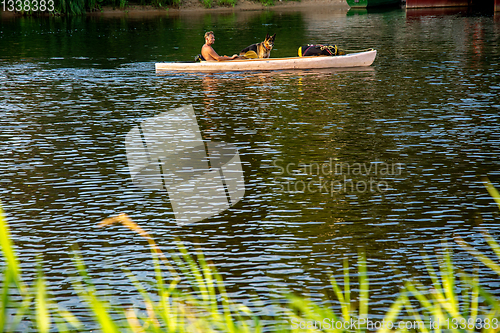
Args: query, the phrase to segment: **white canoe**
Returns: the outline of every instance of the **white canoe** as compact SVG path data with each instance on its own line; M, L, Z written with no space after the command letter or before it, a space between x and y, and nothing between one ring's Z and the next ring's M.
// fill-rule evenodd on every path
M236 60L227 61L179 62L155 63L156 71L199 72L226 71L264 71L275 70L308 69L339 68L369 66L374 62L377 50L371 50L365 52L355 53L339 56L324 56L302 57L278 58L258 59Z

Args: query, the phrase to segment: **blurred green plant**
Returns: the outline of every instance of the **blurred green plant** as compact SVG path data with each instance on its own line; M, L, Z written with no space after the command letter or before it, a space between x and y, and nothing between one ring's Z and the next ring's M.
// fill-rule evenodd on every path
M267 6L272 6L276 3L275 2L274 0L258 0L258 3L259 1L262 5Z
M233 7L235 7L237 0L217 0L217 4L220 6Z
M130 0L54 0L55 6L54 5L56 14L73 15L79 15L98 10L102 10L103 7L108 6L115 8L125 9L130 4ZM138 1L133 1L132 4L138 4L142 6L164 7L172 5L178 7L182 0L140 0ZM36 14L35 12L30 14Z
M211 8L213 4L212 0L200 0L200 1L203 6L203 7L207 8Z

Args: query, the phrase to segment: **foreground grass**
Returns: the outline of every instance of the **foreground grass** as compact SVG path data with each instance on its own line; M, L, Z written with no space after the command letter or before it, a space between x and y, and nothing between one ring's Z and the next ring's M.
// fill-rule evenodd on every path
M149 241L152 255L152 261L156 274L156 283L154 291L147 291L143 284L130 272L123 269L141 297L144 307L143 311L111 304L108 297L97 295L97 291L77 250L73 251L74 264L80 276L72 285L80 299L86 306L95 326L104 332L289 332L405 332L409 331L428 332L500 332L500 299L494 296L482 286L477 272L467 273L454 267L448 245L443 244L443 251L438 257L438 267L434 267L426 253L422 256L432 286L426 286L416 280L405 281L400 292L386 313L383 321L370 320L369 284L364 253L359 254L355 284L349 273L349 263L345 259L343 281L338 281L331 275L331 287L340 305L339 312L318 304L308 299L290 294L283 295L283 301L274 306L274 314L264 318L257 316L249 307L231 300L226 292L223 281L215 267L207 262L200 251L193 257L179 241L176 252L170 254L171 262L164 255L151 236L123 214L103 221L101 227L117 223L134 231ZM39 332L57 331L62 332L87 331L75 315L61 307L48 293L41 265L39 265L37 280L31 285L27 285L23 280L18 259L13 247L9 228L0 204L0 242L4 264L2 287L0 298L0 332L18 332L21 323L27 322ZM500 276L500 245L484 230L484 237L495 256L488 256L477 251L459 237L455 238L456 243ZM500 195L487 180L485 186L500 207ZM250 307L255 310L261 310L262 306L256 299ZM354 298L352 291L355 286L359 291ZM180 282L189 288L179 288ZM166 266L169 274L163 274Z

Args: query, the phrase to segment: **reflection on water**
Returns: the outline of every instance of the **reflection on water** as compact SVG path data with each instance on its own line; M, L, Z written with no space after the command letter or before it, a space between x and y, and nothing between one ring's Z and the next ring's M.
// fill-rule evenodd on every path
M456 234L486 250L477 229L478 220L498 236L498 211L479 180L486 174L499 187L499 117L500 99L499 26L492 17L455 15L412 18L402 10L346 16L345 11L333 14L267 12L229 16L211 15L193 19L183 17L136 20L85 18L27 18L3 21L0 67L0 136L0 190L25 272L33 278L36 254L42 254L53 293L70 309L81 309L71 291L68 244L78 242L97 285L111 289L118 303L134 303L133 292L119 267L124 264L143 280L155 280L146 242L117 227L103 230L94 227L102 219L123 211L154 236L165 253L174 247L172 240L177 236L193 251L199 246L223 274L233 297L244 299L254 291L267 303L274 291L286 286L317 299L330 298L328 272L340 273L342 257L354 258L360 248L367 249L374 311L385 309L399 288L398 281L410 274L422 278L421 249L431 253ZM131 129L150 118L187 104L193 105L203 140L230 142L238 148L246 186L243 199L223 213L189 226L178 226L166 191L148 191L133 184L127 164L125 138ZM217 52L227 54L259 40L268 32L278 33L274 57L296 54L297 46L309 43L332 43L348 48L375 47L379 56L369 69L282 72L156 75L154 61L185 60L198 53L205 30L217 30ZM455 256L459 267L472 267L472 260L461 252ZM493 288L500 286L484 269L481 280ZM351 167L331 173L316 168L326 165ZM400 172L381 172L383 165L401 165ZM359 186L360 184L384 184L382 192ZM395 277L391 265L406 273ZM247 25L240 24L240 15L246 16ZM327 180L329 188L319 187Z
M220 213L239 202L244 194L244 179L239 155L237 150L233 145L222 142L203 141L192 105L188 105L177 109L166 111L154 117L144 121L130 130L126 135L125 142L129 172L134 184L144 189L165 190L169 193L170 204L175 215L176 222L180 225L190 224L207 219Z

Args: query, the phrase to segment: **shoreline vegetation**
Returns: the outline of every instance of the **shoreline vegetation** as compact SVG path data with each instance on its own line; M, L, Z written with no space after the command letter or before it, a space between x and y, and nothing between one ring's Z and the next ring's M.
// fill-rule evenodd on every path
M0 13L0 17L17 16L45 16L49 15L56 16L86 15L97 16L133 16L183 14L184 13L205 13L243 11L276 10L299 10L321 8L330 8L347 10L349 7L345 0L230 0L141 0L137 2L126 0L53 0L55 10L52 12L28 11L24 12L3 10Z
M224 281L213 263L208 262L201 251L191 255L181 242L177 240L177 247L165 255L149 234L124 214L103 220L98 227L109 227L116 223L133 231L148 241L156 276L156 284L148 286L124 266L122 269L142 299L140 305L130 306L113 304L112 296L95 286L99 278L90 276L85 266L84 259L76 248L69 252L78 275L72 277L72 285L76 295L86 307L92 322L81 322L77 315L66 309L49 293L50 288L44 277L42 258L38 257L37 276L30 286L23 278L20 264L0 203L0 246L3 257L1 263L0 332L25 331L50 332L88 332L88 324L106 333L137 332L159 332L200 333L219 332L244 333L275 332L376 332L380 333L399 332L500 332L500 297L489 292L480 279L478 266L462 270L453 264L452 247L459 248L500 277L500 244L485 230L481 230L484 241L490 246L489 254L481 253L459 236L454 237L454 245L444 242L433 258L423 251L421 257L430 282L412 278L401 280L401 287L381 320L374 320L370 315L369 276L367 269L369 258L361 251L358 256L357 269L352 270L348 261L344 260L342 273L336 277L330 274L332 292L336 299L331 299L321 305L302 296L294 295L289 291L277 291L273 305L264 305L257 295L250 297L246 305L231 300L226 290ZM489 181L485 180L484 185L500 208L500 195ZM270 313L264 316L255 313Z

